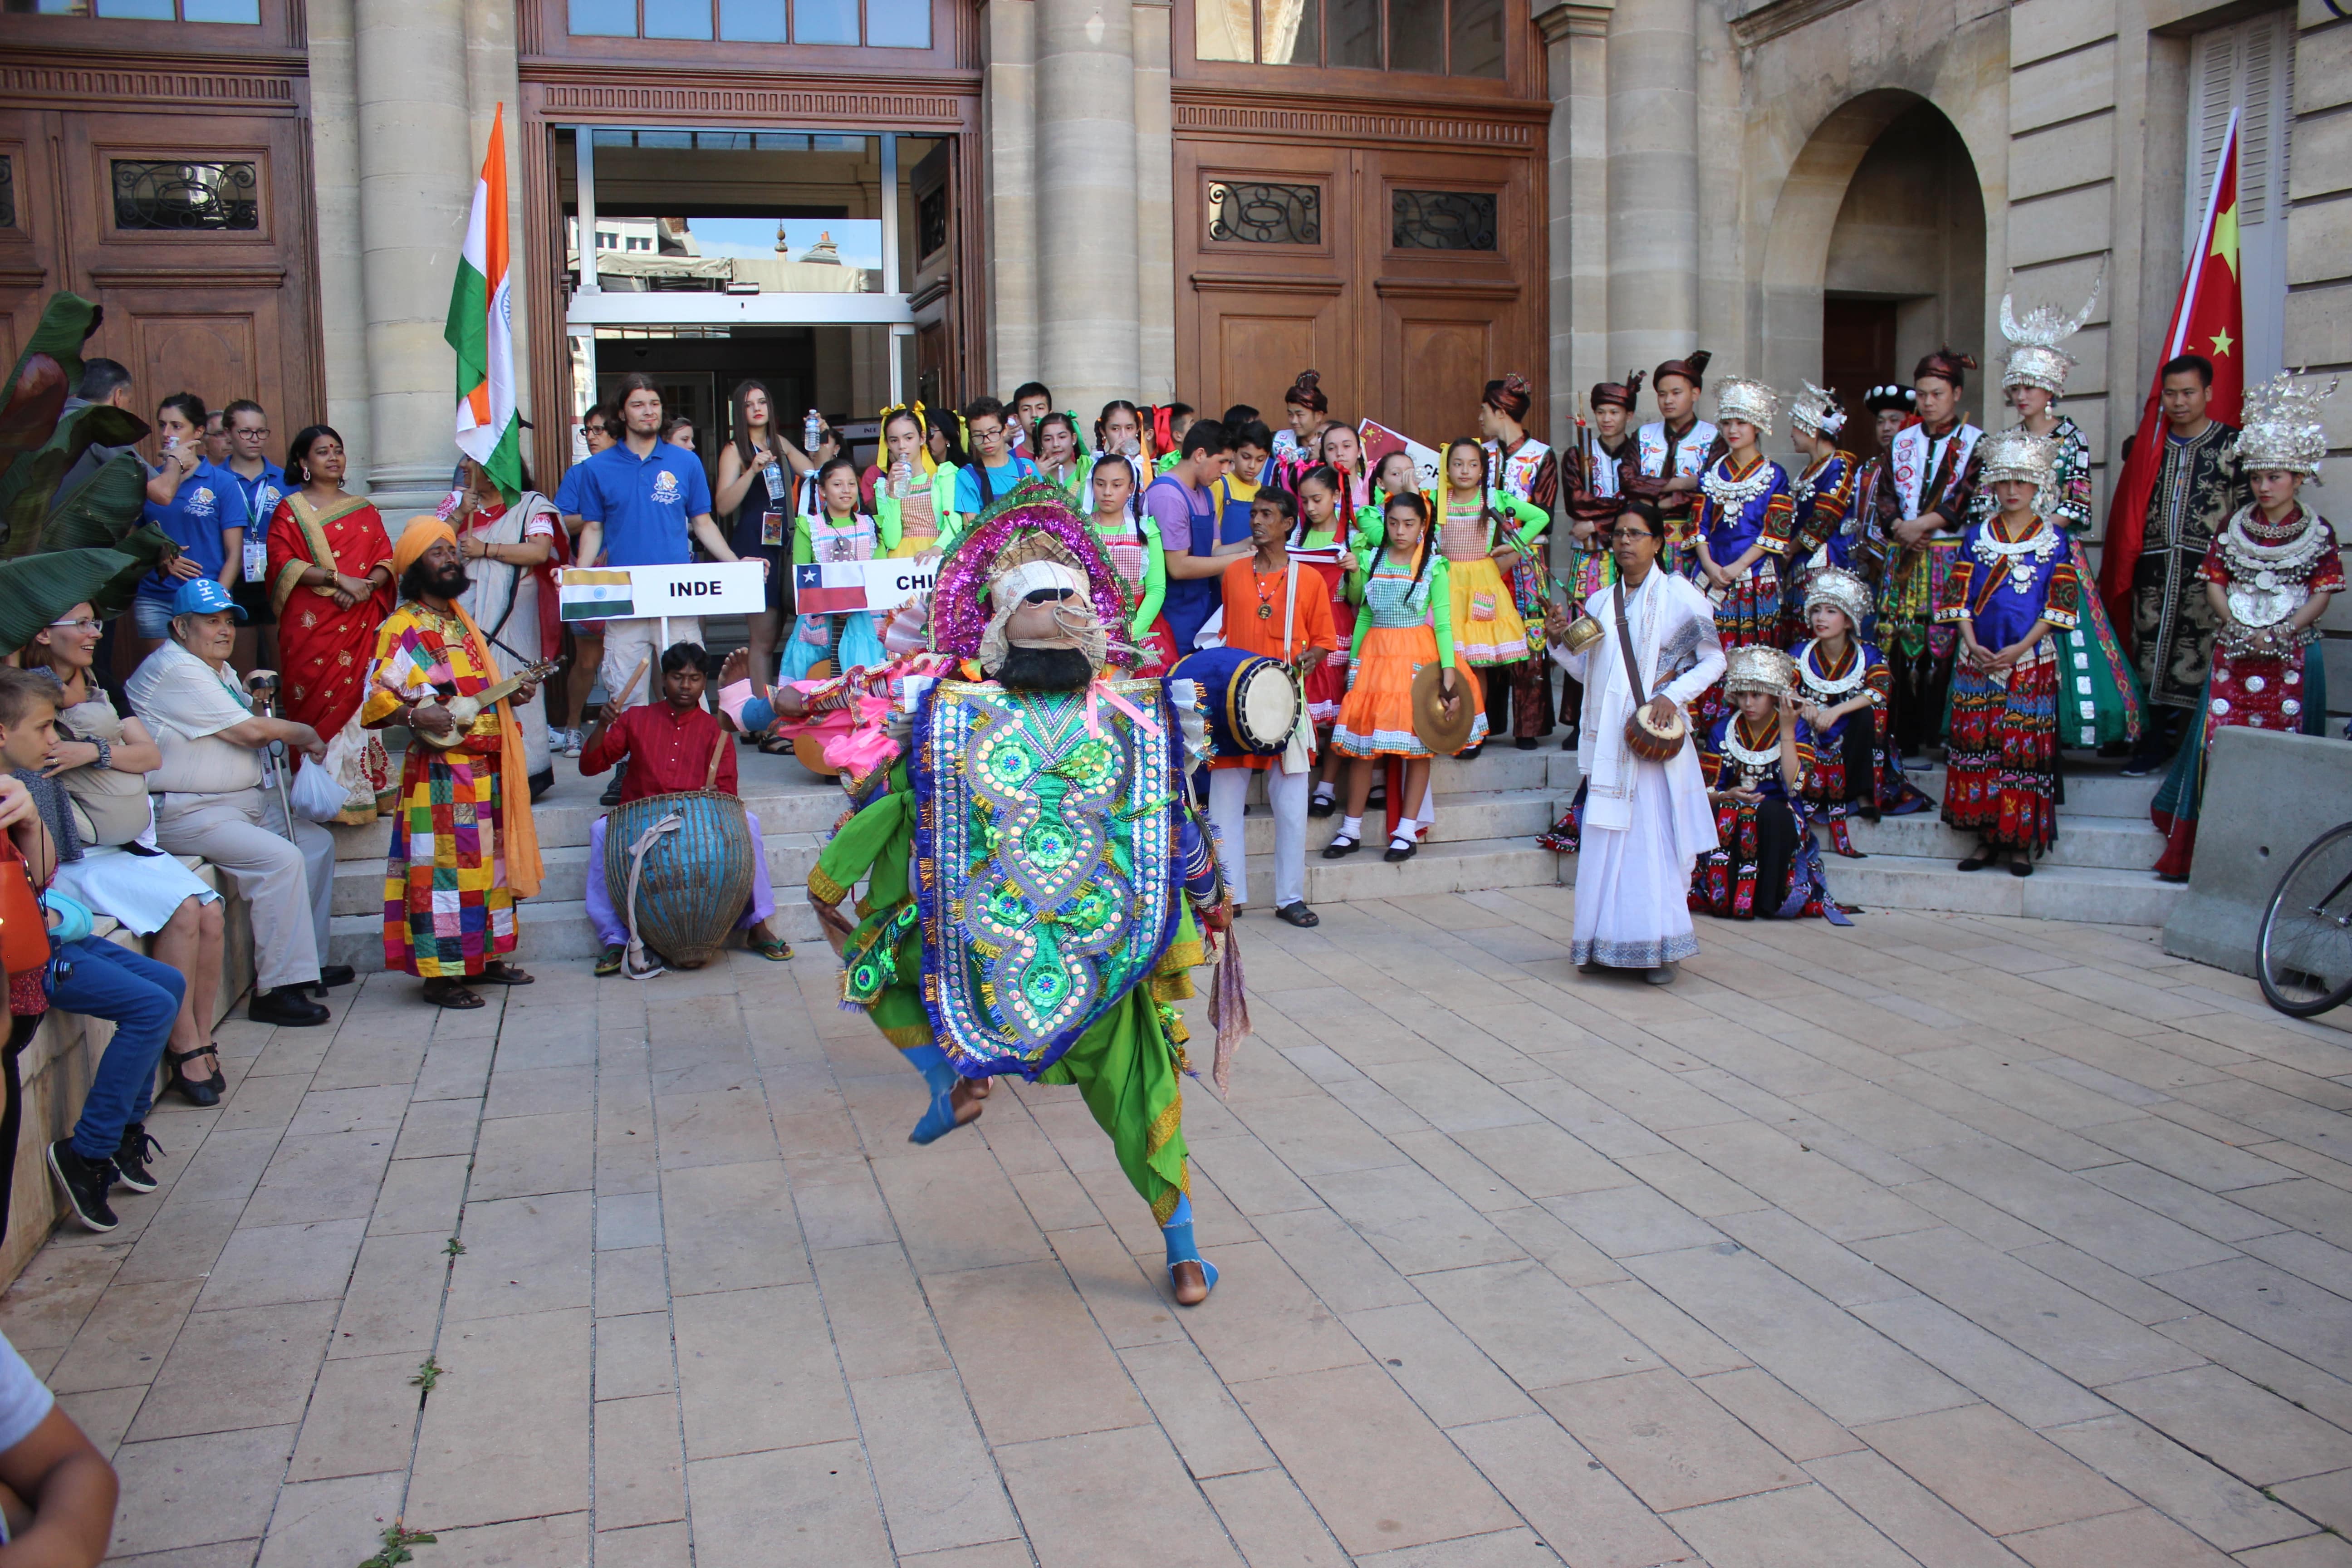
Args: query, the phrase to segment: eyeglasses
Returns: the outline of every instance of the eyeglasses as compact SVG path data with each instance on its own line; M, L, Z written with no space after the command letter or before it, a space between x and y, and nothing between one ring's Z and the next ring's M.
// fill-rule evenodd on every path
M102 630L103 621L95 617L58 620L47 624L51 629L75 629L93 633Z
M247 427L236 429L229 432L232 437L240 437L267 438L273 433L268 426L261 427Z
M1655 542L1658 537L1646 530L1621 530L1613 531L1610 536L1612 542Z

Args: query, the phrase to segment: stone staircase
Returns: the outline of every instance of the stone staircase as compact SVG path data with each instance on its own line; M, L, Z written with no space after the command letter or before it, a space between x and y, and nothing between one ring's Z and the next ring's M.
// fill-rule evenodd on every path
M2150 870L2162 847L2146 815L2158 781L2121 779L2110 764L2071 761L2058 844L2030 879L2017 879L2000 867L1968 875L1955 866L1973 843L1929 813L1853 826L1864 860L1827 855L1831 886L1840 900L1864 908L1924 910L2160 926L2183 889L2156 881ZM1437 824L1412 860L1393 866L1381 860L1381 807L1367 812L1367 847L1344 860L1326 861L1318 854L1339 827L1339 816L1308 819L1306 897L1316 904L1575 881L1575 857L1556 857L1533 842L1575 795L1576 761L1551 739L1531 752L1505 744L1467 762L1446 759L1436 763ZM800 889L846 802L837 787L814 778L788 758L764 757L747 748L738 753L743 796L760 821L782 931L797 945L823 941ZM535 808L548 879L522 910L526 953L551 957L592 956L596 944L583 905L589 833L604 781L580 778L573 759L558 758L556 784ZM385 822L357 827L339 827L331 961L380 969ZM1272 906L1274 826L1255 790L1244 833L1255 910ZM1911 776L1932 797L1941 796L1941 768Z

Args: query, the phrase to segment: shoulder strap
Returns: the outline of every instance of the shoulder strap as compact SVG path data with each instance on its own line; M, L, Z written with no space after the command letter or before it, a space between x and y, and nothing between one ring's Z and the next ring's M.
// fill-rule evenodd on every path
M1647 700L1635 655L1631 647L1627 618L1625 585L1622 578L1614 584L1613 595L1614 616L1618 642L1628 675L1632 700L1637 708Z
M1299 564L1294 557L1288 563L1286 588L1285 630L1283 643L1283 658L1286 664L1291 660L1291 649L1299 578Z

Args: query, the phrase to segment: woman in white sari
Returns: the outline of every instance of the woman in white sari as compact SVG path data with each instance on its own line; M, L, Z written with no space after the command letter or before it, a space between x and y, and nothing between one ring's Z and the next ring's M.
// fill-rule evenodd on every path
M497 485L478 464L467 459L456 512L447 520L458 535L470 584L459 602L490 643L499 664L511 673L541 660L555 643L558 623L553 569L562 562L564 530L552 501L530 488L526 471L523 492L509 505ZM522 728L525 763L536 796L553 777L545 706L535 700L513 710Z
M1724 675L1725 661L1709 600L1686 579L1657 567L1666 526L1654 505L1628 501L1614 524L1611 542L1620 582L1588 597L1583 611L1601 624L1603 636L1581 654L1566 651L1567 616L1555 609L1547 640L1555 658L1584 687L1578 760L1587 785L1576 892L1572 957L1582 966L1643 970L1653 984L1671 984L1675 962L1698 951L1688 903L1694 863L1717 844L1716 823L1696 748L1689 743L1664 763L1643 760L1624 746L1626 720L1640 701L1685 708ZM1635 693L1620 645L1619 594L1642 691Z

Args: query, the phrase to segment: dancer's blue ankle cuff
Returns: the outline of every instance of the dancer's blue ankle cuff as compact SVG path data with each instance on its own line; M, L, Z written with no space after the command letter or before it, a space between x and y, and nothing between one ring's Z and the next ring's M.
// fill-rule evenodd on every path
M947 1058L943 1048L935 1044L908 1047L901 1052L910 1066L929 1077L931 1068L946 1065Z

